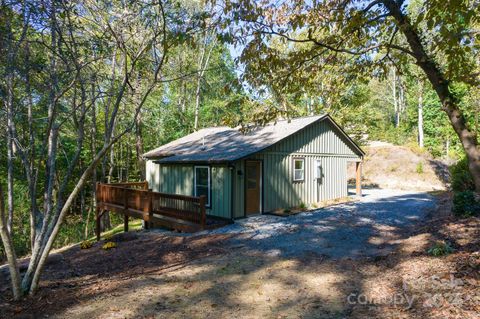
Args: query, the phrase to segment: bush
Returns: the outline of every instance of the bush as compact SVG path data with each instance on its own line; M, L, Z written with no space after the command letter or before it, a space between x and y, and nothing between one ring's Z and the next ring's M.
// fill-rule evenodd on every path
M424 170L423 169L423 162L419 162L416 167L416 172L419 174L423 174Z
M468 168L468 161L466 157L462 157L464 158L459 161L450 167L451 179L451 186L453 190L457 192L461 192L471 190L472 192L475 188L473 177L470 172Z
M105 243L102 247L102 249L107 250L114 248L118 247L116 246L118 245L114 242L109 242Z
M83 249L88 249L92 247L93 245L93 243L91 241L87 240L82 242L81 241L80 248Z
M480 203L475 198L474 191L465 191L461 192L454 193L452 212L457 216L463 217L467 217L475 215L480 212Z
M448 243L442 242L436 242L435 245L428 250L428 254L434 256L438 257L439 256L444 256L449 254L453 252L454 250Z

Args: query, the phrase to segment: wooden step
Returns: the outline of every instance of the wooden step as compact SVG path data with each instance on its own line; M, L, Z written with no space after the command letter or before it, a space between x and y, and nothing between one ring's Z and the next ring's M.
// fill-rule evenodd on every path
M157 214L153 214L151 223L153 224L153 227L157 226L161 226L190 233L195 232L202 230L202 228L200 225L184 220L163 215Z

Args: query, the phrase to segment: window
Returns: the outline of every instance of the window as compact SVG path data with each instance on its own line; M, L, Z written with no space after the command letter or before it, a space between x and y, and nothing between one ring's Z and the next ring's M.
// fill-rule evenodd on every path
M293 161L293 181L303 181L304 179L305 173L304 166L305 168L304 162L305 162L303 158L294 158Z
M322 171L321 160L316 160L315 163L315 174L314 178L317 179L321 179L322 177Z
M206 166L195 166L194 186L195 196L198 197L202 195L206 196L206 206L210 206L210 167Z
M256 168L255 166L253 167L249 167L251 168L247 169L247 189L256 189L257 187L257 179Z

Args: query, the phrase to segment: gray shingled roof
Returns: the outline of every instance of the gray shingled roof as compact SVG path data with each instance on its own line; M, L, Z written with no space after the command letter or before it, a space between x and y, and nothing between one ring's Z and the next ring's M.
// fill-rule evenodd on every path
M326 115L314 116L298 118L290 120L281 120L275 123L268 124L262 127L258 127L243 135L238 128L222 127L217 127L205 128L152 150L142 155L146 158L155 159L162 163L195 162L228 162L237 160L260 151L297 132L307 126L317 121L330 116Z

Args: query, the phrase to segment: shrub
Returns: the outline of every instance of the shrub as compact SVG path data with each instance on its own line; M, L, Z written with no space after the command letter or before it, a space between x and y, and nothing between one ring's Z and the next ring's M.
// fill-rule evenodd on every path
M475 198L474 192L469 190L461 192L455 192L453 199L453 206L452 211L456 216L467 217L480 213L480 203Z
M423 162L419 162L416 167L416 172L419 174L423 174L424 170L423 169Z
M82 249L88 249L92 247L93 245L94 244L90 241L88 240L84 240L86 241L81 242L80 247Z
M440 256L444 256L449 254L453 252L455 250L448 244L450 243L440 242L435 243L435 245L428 250L428 254L436 257Z
M474 190L475 188L473 178L468 168L468 161L466 157L462 157L464 158L459 161L450 167L451 179L451 186L454 191L461 192L469 190Z
M107 250L114 248L118 247L116 246L118 245L114 242L109 242L105 243L102 247L102 249Z
M299 207L301 210L305 210L307 208L305 203L301 203Z

